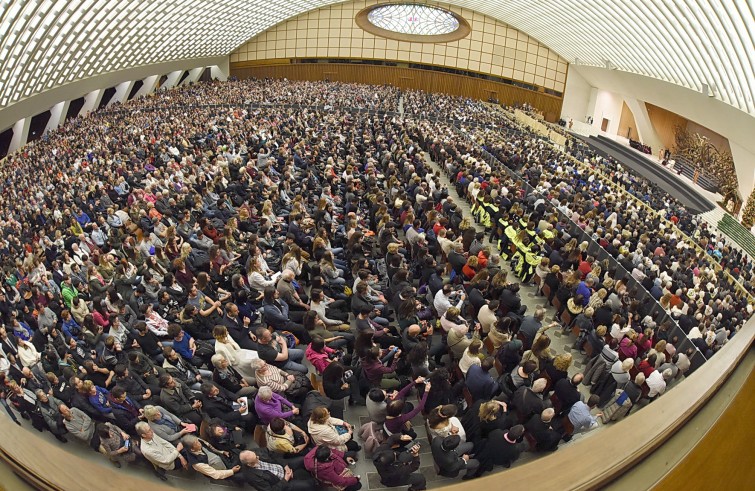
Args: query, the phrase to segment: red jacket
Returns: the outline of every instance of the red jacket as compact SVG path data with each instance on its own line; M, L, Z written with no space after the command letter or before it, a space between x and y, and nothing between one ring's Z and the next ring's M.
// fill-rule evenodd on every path
M353 476L347 463L344 458L344 453L338 450L331 448L331 455L330 460L323 462L319 462L315 457L318 447L314 447L304 458L305 469L310 472L321 485L334 487L341 489L357 484L360 480L355 476Z

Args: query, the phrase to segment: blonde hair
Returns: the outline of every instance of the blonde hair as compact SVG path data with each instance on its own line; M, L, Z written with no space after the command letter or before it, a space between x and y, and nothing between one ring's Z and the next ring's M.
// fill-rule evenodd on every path
M491 400L481 404L479 410L478 415L481 422L488 422L492 421L496 419L501 406L495 401Z
M553 361L553 366L558 370L566 372L570 366L572 362L572 355L569 353L564 353L556 356Z

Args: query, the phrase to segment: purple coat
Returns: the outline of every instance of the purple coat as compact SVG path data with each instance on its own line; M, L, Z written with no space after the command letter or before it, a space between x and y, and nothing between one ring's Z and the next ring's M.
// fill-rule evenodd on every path
M292 416L293 412L289 410L284 412L282 405L284 404L292 409L294 405L286 399L278 394L273 392L270 401L262 401L258 394L254 403L256 412L259 418L261 424L267 425L274 419L278 417L286 419Z

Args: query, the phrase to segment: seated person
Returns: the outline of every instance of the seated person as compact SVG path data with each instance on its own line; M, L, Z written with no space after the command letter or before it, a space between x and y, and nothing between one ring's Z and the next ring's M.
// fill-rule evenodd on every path
M552 423L555 413L554 408L546 408L539 414L534 414L524 426L528 433L535 439L536 443L535 449L538 451L555 451L562 436L560 432L556 429Z
M157 406L148 405L144 407L144 417L149 426L157 436L171 443L178 441L185 435L193 432L192 427L197 428L190 423L185 422L162 407Z
M244 482L243 477L238 475L241 470L241 466L237 464L233 465L233 461L228 455L213 447L207 442L192 435L183 436L182 442L187 462L195 471L212 479L221 480L229 479L241 486Z
M393 434L382 445L378 446L373 455L373 461L380 477L380 481L384 486L392 487L409 485L408 491L420 491L426 489L426 477L419 471L420 463L420 445L415 443L410 449L405 446L414 440L409 435Z
M253 386L234 368L230 365L226 357L223 354L217 353L211 357L211 362L214 368L212 379L216 384L233 393L238 397L249 396L255 396L257 388Z
M349 451L357 451L361 448L356 441L353 440L353 427L347 422L340 419L331 417L330 413L326 407L317 407L313 411L308 422L308 431L315 445L324 445L344 452Z
M304 431L294 424L286 421L281 418L275 418L269 424L267 430L267 450L280 454L287 459L293 457L303 456L306 452L309 445L310 438Z
M310 491L316 488L316 483L305 469L300 467L294 468L288 465L282 465L269 456L265 456L262 450L253 451L245 450L238 455L242 465L242 475L245 483L258 490L268 489L278 491Z
M305 467L312 475L316 476L318 484L323 487L330 487L346 491L357 491L363 487L360 481L361 476L355 475L349 468L350 464L354 463L354 457L345 457L345 453L335 449L325 446L319 446L312 449L305 457Z
M136 430L141 440L139 448L144 458L154 466L156 475L162 480L168 480L165 476L165 471L173 470L177 468L188 468L188 463L185 457L181 453L183 446L180 441L176 446L157 435L146 422L142 421L136 424Z
M457 477L462 470L467 470L463 480L471 479L479 466L479 461L470 458L469 454L473 451L474 444L470 442L462 443L461 438L457 435L450 435L443 438L433 438L431 445L433 459L439 471L439 475L446 477Z
M201 387L202 394L200 397L203 413L211 418L218 418L232 425L241 426L253 433L256 422L256 418L253 411L249 411L249 402L243 398L236 398L235 395L211 382L204 382Z
M296 371L304 374L308 373L308 368L301 364L304 357L304 351L299 349L288 348L287 341L278 333L272 334L269 329L263 328L257 329L258 353L259 358L274 366L283 370L292 371Z
M428 431L432 439L442 439L450 435L459 435L462 444L466 442L466 435L465 430L461 422L456 416L458 409L456 405L452 404L435 407L428 415Z
M268 424L276 418L289 419L299 414L299 408L279 394L275 393L268 387L262 387L259 390L255 399L255 410L258 416L260 424Z

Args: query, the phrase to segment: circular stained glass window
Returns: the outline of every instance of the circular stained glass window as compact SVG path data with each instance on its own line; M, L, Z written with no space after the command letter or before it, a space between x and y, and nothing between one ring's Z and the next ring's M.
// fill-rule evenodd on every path
M380 6L370 11L368 15L369 22L380 28L398 33L424 36L450 34L459 29L459 21L453 14L448 11L439 8L423 5L396 4Z
M369 32L381 36L395 39L428 42L447 42L465 37L470 31L469 24L460 16L452 12L439 7L406 3L408 4L382 4L369 7L358 13L356 19L358 25Z

